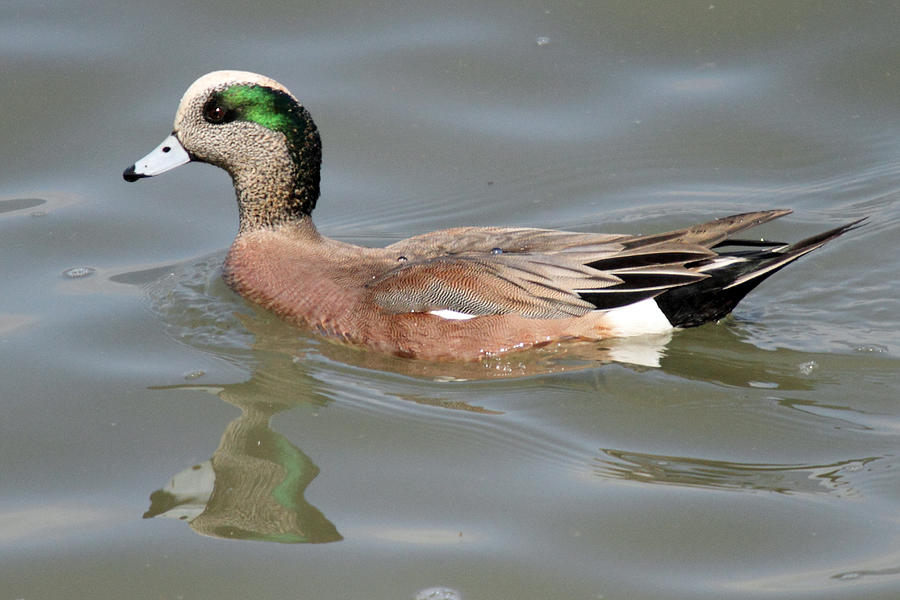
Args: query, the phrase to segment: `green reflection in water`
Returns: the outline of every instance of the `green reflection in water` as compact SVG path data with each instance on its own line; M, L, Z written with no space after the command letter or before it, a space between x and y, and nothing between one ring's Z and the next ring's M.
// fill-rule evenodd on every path
M219 388L219 397L241 408L242 414L228 425L223 434L219 446L210 460L179 473L163 488L151 494L151 505L143 518L163 516L187 521L195 532L212 537L285 543L320 543L338 541L342 539L336 528L318 509L304 499L305 490L320 471L309 457L269 425L272 415L293 405L254 400L260 397L259 382L252 379L248 382Z

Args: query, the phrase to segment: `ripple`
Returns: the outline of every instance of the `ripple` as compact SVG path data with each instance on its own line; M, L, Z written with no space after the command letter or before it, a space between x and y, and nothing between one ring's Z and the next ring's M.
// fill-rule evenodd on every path
M141 287L150 310L158 315L165 325L167 334L182 343L217 354L223 354L233 359L240 356L244 359L254 340L253 335L243 326L240 316L250 314L251 310L240 297L230 290L221 278L221 268L223 253L219 252L179 265L160 267L117 275L117 283L130 283Z
M882 457L871 457L847 460L822 465L745 463L685 457L657 455L609 449L604 449L601 456L595 460L594 473L600 477L657 484L725 490L748 490L774 492L784 494L835 494L841 497L859 496L860 492L849 482L849 474L864 471L867 465Z
M0 201L0 213L23 211L46 203L46 200L31 198L15 198L17 199L12 199Z
M831 577L833 579L843 581L855 581L867 576L879 576L900 575L900 567L891 567L893 568L877 569L872 569L853 571L848 571L836 574Z

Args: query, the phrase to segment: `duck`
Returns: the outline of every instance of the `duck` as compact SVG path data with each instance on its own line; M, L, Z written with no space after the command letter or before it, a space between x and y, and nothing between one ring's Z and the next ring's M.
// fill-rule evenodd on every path
M609 234L520 227L460 227L417 235L384 247L364 247L324 237L310 217L320 196L321 136L308 111L286 87L265 75L228 69L205 74L188 87L177 109L173 129L159 146L122 173L128 183L160 174L190 162L204 162L224 169L232 178L238 205L238 231L221 269L226 283L240 295L293 325L340 342L402 357L439 361L468 361L570 341L589 341L666 332L722 320L754 288L779 270L859 225L864 218L793 243L734 237L738 233L791 213L790 208L745 212L662 233L640 234Z

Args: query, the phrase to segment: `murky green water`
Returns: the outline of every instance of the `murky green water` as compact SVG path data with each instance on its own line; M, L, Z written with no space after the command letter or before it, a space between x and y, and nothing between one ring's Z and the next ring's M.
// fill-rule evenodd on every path
M430 588L448 588L445 599L896 598L900 593L900 359L900 161L900 6L896 3L354 2L260 5L225 1L191 3L8 3L0 8L0 106L4 115L0 175L0 407L0 598L224 598L409 599ZM324 194L315 216L323 233L371 245L442 227L477 224L545 226L616 232L656 231L734 212L789 206L796 214L765 227L767 237L794 240L866 215L870 222L763 284L726 322L655 341L659 367L608 362L614 344L540 353L475 366L439 367L342 349L291 329L234 296L218 279L218 267L237 227L231 183L223 172L196 164L133 187L121 182L121 171L167 135L179 96L198 75L220 67L254 70L276 77L303 99L322 131L325 149Z

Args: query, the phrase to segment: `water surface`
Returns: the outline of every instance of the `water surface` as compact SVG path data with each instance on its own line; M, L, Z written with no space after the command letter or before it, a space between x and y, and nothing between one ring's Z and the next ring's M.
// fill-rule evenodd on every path
M898 6L894 3L446 3L364 3L349 1L305 4L163 3L126 8L107 2L9 3L0 10L4 114L0 187L0 263L6 282L0 303L0 482L0 582L7 598L412 598L438 594L467 598L895 598L900 592L898 504L900 280L895 252L900 234ZM220 261L236 230L236 208L226 174L195 164L134 186L121 182L121 171L166 136L181 92L199 75L219 67L256 70L277 78L301 97L322 131L326 164L317 224L328 235L373 246L437 228L476 224L543 226L607 232L653 232L740 211L787 207L796 211L758 233L789 242L867 215L869 222L766 282L723 322L624 349L615 342L559 348L472 365L445 366L376 356L321 341L247 305L219 280Z

